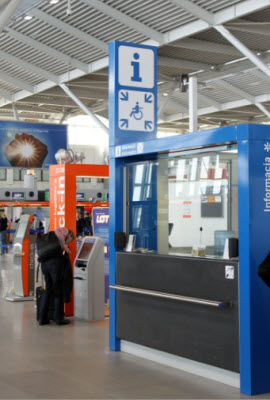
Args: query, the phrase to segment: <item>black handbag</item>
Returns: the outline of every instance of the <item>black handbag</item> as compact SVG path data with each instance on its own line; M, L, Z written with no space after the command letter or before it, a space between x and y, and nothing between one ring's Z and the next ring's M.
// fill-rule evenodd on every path
M270 251L268 254L261 264L259 265L258 270L258 274L265 284L270 287Z
M62 256L63 250L56 235L53 230L49 232L39 237L38 236L36 242L37 248L38 260L39 262L43 262L48 260L51 258Z

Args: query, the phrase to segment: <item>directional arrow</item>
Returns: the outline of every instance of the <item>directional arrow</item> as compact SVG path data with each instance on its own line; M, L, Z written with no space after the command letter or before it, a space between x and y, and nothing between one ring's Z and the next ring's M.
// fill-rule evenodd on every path
M121 123L121 128L124 127L128 128L128 119L122 119L119 121L123 123Z
M151 131L152 128L151 123L152 125L152 121L145 121L145 127L146 131L148 127Z
M145 103L152 103L152 94L146 94L145 93L144 98Z
M128 97L128 92L122 92L121 91L120 96L123 96L119 98L121 99L119 100L128 101L129 95Z

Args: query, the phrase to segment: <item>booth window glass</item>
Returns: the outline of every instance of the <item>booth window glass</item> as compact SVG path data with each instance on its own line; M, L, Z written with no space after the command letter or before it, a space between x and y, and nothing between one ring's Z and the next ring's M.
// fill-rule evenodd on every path
M161 254L168 254L198 256L223 257L227 238L238 237L238 199L237 176L237 149L223 148L217 148L210 151L204 150L199 152L162 154L155 160L133 164L128 167L129 184L128 203L128 232L136 237L135 247L143 250L154 251Z
M5 179L6 181L6 169L4 168L0 168L0 180L4 181Z
M43 181L49 181L49 169L43 169L42 172Z
M16 168L14 168L13 171L13 180L16 181L20 181L21 179L21 175L20 171L21 173L20 169Z

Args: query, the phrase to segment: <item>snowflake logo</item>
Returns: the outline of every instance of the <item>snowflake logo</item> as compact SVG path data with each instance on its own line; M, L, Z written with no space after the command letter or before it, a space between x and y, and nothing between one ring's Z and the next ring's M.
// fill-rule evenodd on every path
M140 142L141 143L137 143L137 153L143 153L144 145L144 144Z
M270 144L268 141L265 145L264 143L264 150L267 151L267 154L270 150Z

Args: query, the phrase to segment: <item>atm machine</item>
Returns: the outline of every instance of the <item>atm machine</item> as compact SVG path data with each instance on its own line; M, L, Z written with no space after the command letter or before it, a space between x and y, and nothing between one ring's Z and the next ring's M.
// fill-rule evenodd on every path
M97 237L85 237L83 240L76 257L74 264L74 316L88 321L103 320L104 318L104 244L101 238Z
M29 232L33 219L33 217L25 214L21 216L21 217L16 230L13 242L14 248L14 258L13 263L15 296L5 298L9 301L14 301L33 300L34 296L34 282L35 260L35 235L30 235Z

